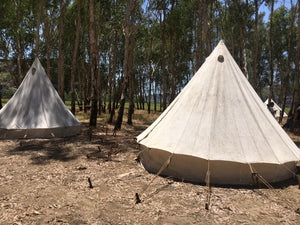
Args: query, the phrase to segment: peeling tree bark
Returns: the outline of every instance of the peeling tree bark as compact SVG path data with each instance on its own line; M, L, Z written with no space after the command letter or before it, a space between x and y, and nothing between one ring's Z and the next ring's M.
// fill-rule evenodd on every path
M77 55L79 43L80 28L81 24L80 12L81 4L81 0L78 0L77 3L77 17L76 32L76 36L74 46L73 54L72 59L71 78L71 112L75 115L75 77L76 67Z
M64 60L63 40L64 33L63 20L65 9L65 2L64 4L62 0L60 0L60 14L58 23L59 39L58 48L59 48L58 67L58 92L62 100L64 101Z
M173 57L173 34L174 36L173 29L173 12L175 1L173 0L171 1L170 18L170 61L171 75L172 79L171 84L171 92L169 102L170 105L172 101L173 101L175 97L176 83L176 76L174 64Z
M272 0L271 4L270 21L269 39L270 53L270 86L268 99L268 103L270 103L272 98L273 98L273 83L274 77L273 60L273 32L272 34L273 26L273 18L274 4L274 0Z
M161 47L162 55L162 63L161 67L162 71L162 80L163 96L163 100L162 104L163 110L165 110L167 106L165 105L167 105L166 100L167 102L167 75L165 65L166 67L165 58L165 47L166 43L165 38L165 21L166 15L165 11L166 11L165 7L161 10L163 11L162 15L160 12L160 24L161 30L162 48ZM163 16L163 20L162 18Z
M95 127L97 123L97 72L97 49L96 36L95 29L96 31L95 24L95 19L94 4L94 0L89 0L89 31L90 51L90 64L91 84L91 101L92 103L90 117L90 123L89 123L91 127Z
M124 110L125 103L125 99L128 83L128 75L129 54L130 32L130 12L131 0L127 0L126 10L125 19L125 30L124 28L125 36L125 43L124 50L125 48L124 55L123 69L124 77L122 91L120 101L120 105L118 113L118 116L115 125L114 130L120 130L122 125Z
M17 85L16 85L18 88L21 83L22 79L22 71L21 69L23 54L21 50L20 37L19 29L20 31L19 24L20 9L22 2L21 0L20 0L18 4L15 2L17 8L16 17L16 43L17 57L17 61L18 75L16 81L17 81Z

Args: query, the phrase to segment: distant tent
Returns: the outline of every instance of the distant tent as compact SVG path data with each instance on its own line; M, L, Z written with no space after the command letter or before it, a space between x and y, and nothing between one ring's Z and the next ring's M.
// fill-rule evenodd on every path
M273 99L270 101L274 103L274 105L273 109L276 110L275 114L275 118L279 118L280 116L280 114L282 110L276 103ZM268 104L268 98L264 103L267 107ZM284 111L284 113L283 117L288 117L288 116Z
M220 42L198 71L182 91L156 121L137 137L137 141L143 149L139 157L144 167L152 173L158 173L162 170L161 175L175 177L183 180L202 183L207 179L216 184L250 184L255 177L267 180L269 182L275 182L291 178L296 168L296 164L300 159L300 151L270 113L245 77L222 41Z
M40 138L63 137L75 135L81 132L81 124L68 109L59 96L45 72L45 71L37 57L27 73L24 79L14 95L0 111L0 138Z

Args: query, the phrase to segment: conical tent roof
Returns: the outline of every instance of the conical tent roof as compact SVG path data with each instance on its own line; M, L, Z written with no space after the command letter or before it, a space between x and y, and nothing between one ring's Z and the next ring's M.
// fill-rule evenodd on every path
M38 58L36 58L33 64L27 73L21 84L13 96L2 109L0 112L0 138L39 138L62 137L75 135L81 131L81 124L68 109L57 93L51 82L48 78Z
M171 157L168 167L161 174L195 182L204 182L208 173L211 183L228 184L251 184L253 174L257 173L269 182L274 182L290 178L296 167L296 162L300 160L300 152L293 142L278 124L254 90L228 51L224 43L220 42L198 71L182 91L156 121L137 137L137 142L141 144L144 149L140 155L141 162L148 171L155 173L159 171L164 163Z
M273 109L277 112L275 112L275 118L279 118L280 116L280 114L282 110L276 103L272 98L271 101L272 102L274 103ZM268 98L264 103L267 107L268 104ZM284 111L283 117L288 117L288 116Z

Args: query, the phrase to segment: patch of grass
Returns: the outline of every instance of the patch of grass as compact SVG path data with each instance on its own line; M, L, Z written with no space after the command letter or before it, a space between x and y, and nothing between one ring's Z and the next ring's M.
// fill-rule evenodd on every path
M143 123L147 125L149 125L153 123L159 116L162 113L160 112L156 112L156 113L152 111L151 111L150 115L146 110L135 110L135 112L133 116L133 120L136 121Z

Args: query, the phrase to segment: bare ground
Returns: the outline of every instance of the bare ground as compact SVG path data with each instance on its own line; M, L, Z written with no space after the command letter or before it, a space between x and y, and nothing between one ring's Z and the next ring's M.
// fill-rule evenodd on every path
M204 209L207 201L207 189L205 185L199 185L177 181L167 178L157 177L141 197L142 203L135 205L135 193L140 191L156 176L147 172L135 159L140 150L134 139L147 126L142 121L135 121L135 126L128 126L124 124L122 129L115 138L112 134L112 127L103 123L93 130L91 140L89 133L88 126L84 124L82 134L69 138L64 138L25 140L1 140L0 148L0 224L179 224L295 224L300 224L300 191L296 180L291 180L276 186L274 190L262 187L212 187L209 209ZM113 152L111 160L107 160L107 152ZM299 143L300 137L292 136L295 142ZM93 188L89 188L89 177Z

